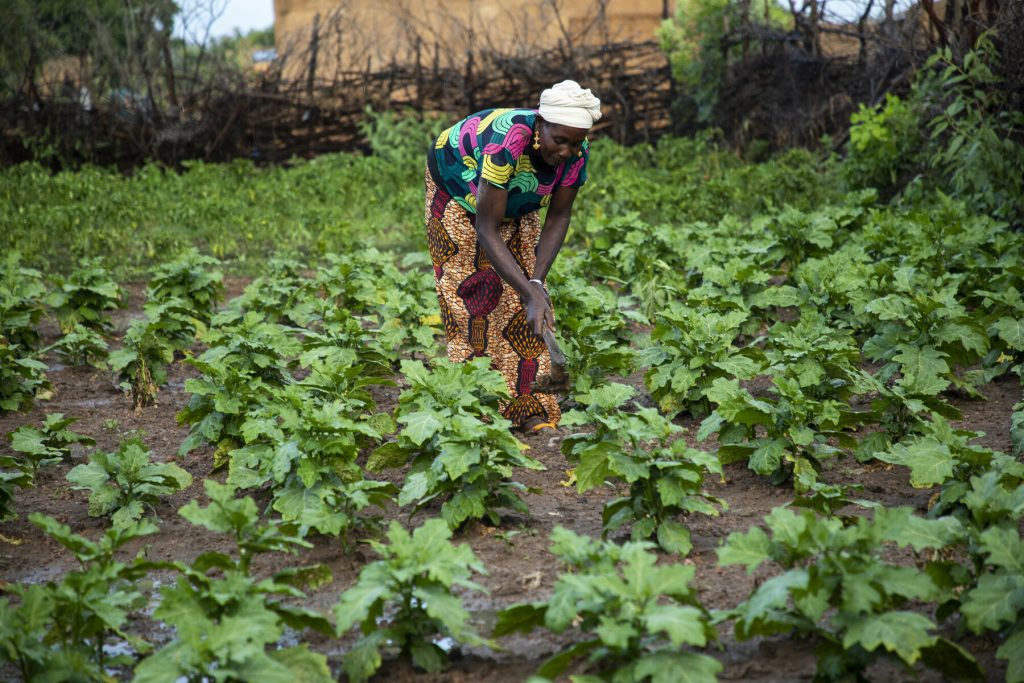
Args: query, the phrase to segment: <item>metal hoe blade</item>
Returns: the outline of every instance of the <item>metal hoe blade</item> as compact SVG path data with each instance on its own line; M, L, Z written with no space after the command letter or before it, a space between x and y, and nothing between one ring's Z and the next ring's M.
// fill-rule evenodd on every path
M559 346L552 330L545 328L543 335L543 339L547 347L551 361L551 369L549 373L538 376L535 380L533 386L533 391L540 393L550 393L567 394L569 387L569 377L566 367L566 358Z

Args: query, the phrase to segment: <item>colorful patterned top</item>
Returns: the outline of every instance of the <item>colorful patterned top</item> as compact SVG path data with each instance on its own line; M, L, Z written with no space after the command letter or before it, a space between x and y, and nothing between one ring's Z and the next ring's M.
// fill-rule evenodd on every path
M553 168L539 159L534 160L527 150L532 138L537 111L528 109L489 109L469 116L441 133L428 155L427 163L432 179L470 213L475 213L477 189L482 178L508 191L506 218L515 218L548 205L556 187L580 187L587 181L588 141L582 143L582 155Z

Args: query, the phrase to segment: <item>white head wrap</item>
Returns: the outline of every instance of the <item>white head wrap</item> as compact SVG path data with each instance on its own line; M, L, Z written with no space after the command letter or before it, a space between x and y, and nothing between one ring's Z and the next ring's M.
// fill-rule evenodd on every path
M540 100L539 113L544 120L553 124L570 126L576 128L588 129L601 118L600 100L592 94L591 90L582 88L578 83L572 80L565 80L543 91Z

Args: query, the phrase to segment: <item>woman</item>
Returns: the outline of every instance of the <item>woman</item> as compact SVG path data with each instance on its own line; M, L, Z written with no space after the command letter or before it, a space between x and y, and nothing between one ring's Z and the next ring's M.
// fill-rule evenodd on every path
M576 194L587 178L589 128L601 117L599 99L573 81L564 81L542 92L538 109L490 109L473 114L442 133L427 157L425 217L449 359L455 363L486 355L505 378L513 399L502 411L515 426L529 432L555 428L561 417L556 395L531 392L534 378L550 371L550 358L541 336L545 326L554 329L554 315L544 282L566 235ZM548 210L542 229L538 210L546 205Z

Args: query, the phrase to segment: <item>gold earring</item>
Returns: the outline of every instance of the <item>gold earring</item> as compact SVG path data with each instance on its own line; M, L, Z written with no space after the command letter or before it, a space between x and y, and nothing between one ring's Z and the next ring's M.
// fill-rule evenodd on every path
M539 150L541 146L540 143L540 136L539 131L535 131L533 137L534 141L532 146L534 150Z
M577 154L578 157L582 157L583 155L583 153L581 149Z

